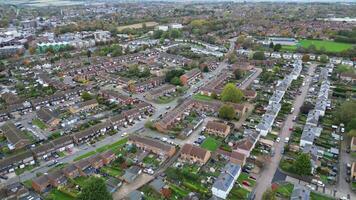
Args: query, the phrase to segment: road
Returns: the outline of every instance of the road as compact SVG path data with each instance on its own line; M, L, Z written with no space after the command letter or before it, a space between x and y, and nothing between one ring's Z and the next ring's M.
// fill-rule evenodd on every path
M288 129L294 126L293 118L299 114L300 107L302 106L308 91L310 84L311 77L314 73L316 65L311 65L306 76L305 80L310 80L305 85L301 87L301 95L297 96L293 104L294 109L295 108L294 112L288 115L285 121L280 133L279 132L280 142L279 143L275 142L274 146L275 150L275 156L271 158L271 162L265 167L258 178L257 183L255 189L256 193L255 199L258 200L262 199L263 192L271 186L272 180L277 169L280 161L282 157L282 150L284 147L284 141L286 137L290 137L291 131Z
M339 169L339 179L336 188L337 191L336 196L340 195L341 196L345 196L349 195L353 196L355 195L353 191L351 190L350 183L347 183L345 179L347 175L346 164L347 163L353 164L351 163L356 161L356 160L351 157L351 155L346 152L346 150L349 145L351 141L349 137L344 137L344 141L341 142L340 156Z
M247 79L245 79L239 87L242 90L246 90L244 89L248 88L249 85L261 74L262 70L261 68L255 68L255 72L252 75L252 76Z

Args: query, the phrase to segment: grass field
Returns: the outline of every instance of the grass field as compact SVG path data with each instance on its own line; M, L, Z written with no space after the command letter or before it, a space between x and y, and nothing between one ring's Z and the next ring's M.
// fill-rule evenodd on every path
M120 26L116 28L118 29L116 30L121 31L125 29L139 29L143 27L143 24L146 24L146 27L153 27L158 25L158 23L153 21L149 21L151 22L140 23L128 25Z
M47 128L46 124L39 119L35 118L37 119L33 119L32 122L32 124L36 125L37 127L43 130Z
M348 49L352 48L352 44L336 42L332 41L320 40L300 40L298 44L304 48L307 48L311 45L315 45L316 49L319 50L322 48L325 48L326 52L341 52ZM282 50L289 51L294 51L297 49L297 45L293 46L284 46L283 45Z
M56 189L54 189L50 192L49 197L50 195L49 199L58 200L74 200L74 198L70 196L69 195L62 192Z
M193 99L203 101L209 101L213 100L213 98L209 96L200 94L199 93L195 95L194 94Z
M112 150L115 153L117 153L119 148L120 147L124 145L128 140L127 136L126 138L121 139L116 142L109 145L104 146L97 149L93 151L91 151L87 153L82 155L75 158L74 161L77 161L91 156L97 153L101 153L108 150Z
M216 151L217 149L221 144L221 142L211 137L208 137L208 139L207 137L201 145L201 147L210 151Z

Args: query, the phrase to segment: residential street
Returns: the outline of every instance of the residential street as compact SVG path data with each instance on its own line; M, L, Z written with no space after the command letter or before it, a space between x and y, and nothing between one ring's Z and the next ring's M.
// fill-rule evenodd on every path
M280 142L274 144L275 152L275 156L271 158L271 162L265 166L258 178L255 188L256 193L255 199L260 200L265 190L271 186L271 183L277 168L282 157L282 150L285 144L284 141L286 137L290 137L291 131L288 129L294 126L293 120L294 116L298 116L300 107L302 106L308 91L310 84L311 77L314 73L316 65L311 65L305 78L305 80L310 80L305 85L301 87L301 95L297 96L293 104L294 109L295 108L294 112L288 115L279 134Z

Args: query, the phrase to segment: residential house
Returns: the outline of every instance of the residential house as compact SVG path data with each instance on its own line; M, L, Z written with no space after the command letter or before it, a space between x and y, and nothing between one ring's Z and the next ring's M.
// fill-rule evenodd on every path
M21 153L11 156L5 158L1 160L0 161L0 173L5 173L14 172L15 169L20 168L22 169L23 168L26 166L30 165L34 165L35 163L34 156L33 158L32 152L28 151L24 151L26 152Z
M134 99L134 98L127 96L116 91L110 90L101 90L99 94L105 99L111 102L112 102L125 105L133 104L135 100Z
M64 167L62 171L67 178L73 179L80 176L81 175L78 168L73 164L69 164L68 166Z
M62 170L55 170L55 171L48 173L48 175L47 176L50 182L50 183L53 187L57 187L61 185L63 185L67 183L67 177L66 179L64 172L63 174Z
M92 99L92 100L85 101L70 107L69 109L71 113L75 114L76 113L82 112L86 112L93 109L98 106L98 103L96 99Z
M133 135L130 135L129 137L128 144L133 144L139 148L145 150L145 151L149 151L158 155L165 157L170 157L174 155L176 151L175 147L150 138Z
M117 157L115 153L113 151L109 150L107 151L106 151L100 154L100 156L102 160L104 165L106 165L110 163L116 159Z
M239 164L235 164L231 162L227 163L218 177L215 181L212 187L212 191L213 195L222 199L226 199L234 185L235 182L239 176L241 172L241 167Z
M46 176L48 175L44 175L37 177L33 179L31 185L32 183L32 187L37 193L41 193L48 192L52 187L51 183L48 177Z
M198 68L195 68L191 70L186 73L180 77L181 83L184 85L189 85L191 84L196 80L202 77L202 73L201 72Z
M356 181L356 162L354 162L352 163L351 172L351 179L352 181Z
M31 143L29 138L26 136L24 132L23 132L19 129L12 123L11 122L7 122L2 126L0 128L0 134L4 135L6 138L8 142L8 146L10 150L23 148Z
M37 117L48 126L51 127L55 127L60 123L60 119L56 116L56 114L47 108L42 108L36 112Z
M34 156L37 160L46 159L52 155L55 151L55 147L54 147L53 143L49 142L38 146L32 149L33 154Z
M244 166L246 162L246 158L247 158L245 154L239 152L234 150L235 151L229 152L221 149L217 149L216 153L229 160L231 163L238 164L241 166Z
M163 85L158 87L150 90L146 95L146 98L150 100L152 100L156 99L161 96L165 96L175 92L176 90L176 86L169 84L165 84Z
M78 169L81 176L87 176L92 174L96 171L95 170L92 166L88 159L84 159L79 161L74 164L77 168Z
M101 156L102 155L96 154L98 155L95 155L89 158L88 159L91 164L92 167L96 169L99 169L104 166L104 162Z
M198 163L202 165L206 163L209 159L211 155L210 151L204 149L200 147L190 144L184 144L181 150L181 154L180 158L183 160L193 163Z
M340 77L341 80L349 82L354 83L356 82L356 74L354 73L341 73L339 77Z
M29 195L29 191L25 186L18 182L1 187L0 190L0 199L5 200L11 200L20 199L24 198Z
M215 121L209 121L206 126L206 127L205 131L210 134L217 136L223 137L225 138L230 132L230 126L224 123L219 122Z

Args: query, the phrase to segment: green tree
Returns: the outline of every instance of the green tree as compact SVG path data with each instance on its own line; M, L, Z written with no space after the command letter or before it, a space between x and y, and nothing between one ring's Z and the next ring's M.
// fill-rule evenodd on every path
M320 56L320 62L323 63L328 63L329 61L329 59L327 55L324 54Z
M225 85L223 90L221 94L221 100L227 102L231 102L236 103L241 102L243 98L243 94L241 90L237 88L234 84L230 83L229 83Z
M181 85L181 81L179 77L175 77L171 79L170 83L174 85Z
M269 44L269 48L272 49L274 48L274 43L272 42Z
M225 105L222 106L219 111L219 117L224 119L231 120L235 118L236 114L236 113L233 107L230 105L225 104Z
M276 192L271 189L268 189L263 193L262 200L274 200L278 199L276 197Z
M92 95L91 94L87 92L83 92L81 96L81 98L85 101L87 101L93 99Z
M273 50L279 52L280 51L282 47L281 44L276 44L275 46L274 44Z
M86 182L83 188L82 187L82 192L77 196L77 200L111 200L113 199L111 195L107 190L104 180L104 179L92 176L86 181Z
M264 60L265 58L264 52L260 51L258 51L253 54L253 59L256 60Z
M346 127L346 130L349 131L355 129L356 131L356 118L352 118L348 123Z
M208 66L204 66L203 71L204 72L206 73L210 71L209 70Z
M236 69L234 72L235 79L239 80L239 79L243 78L243 77L245 74L245 72L239 69Z
M346 134L350 137L356 137L356 129L352 129L354 130L351 130Z
M343 123L347 126L352 119L356 118L356 111L355 113L356 107L356 102L355 100L353 101L348 101L342 104L339 109L337 109L334 115L337 123Z
M311 171L312 167L309 154L301 153L297 158L294 164L294 166L296 174L303 176L304 175L309 175Z
M231 64L233 64L237 62L238 61L237 56L233 53L229 55L228 58L228 62Z

